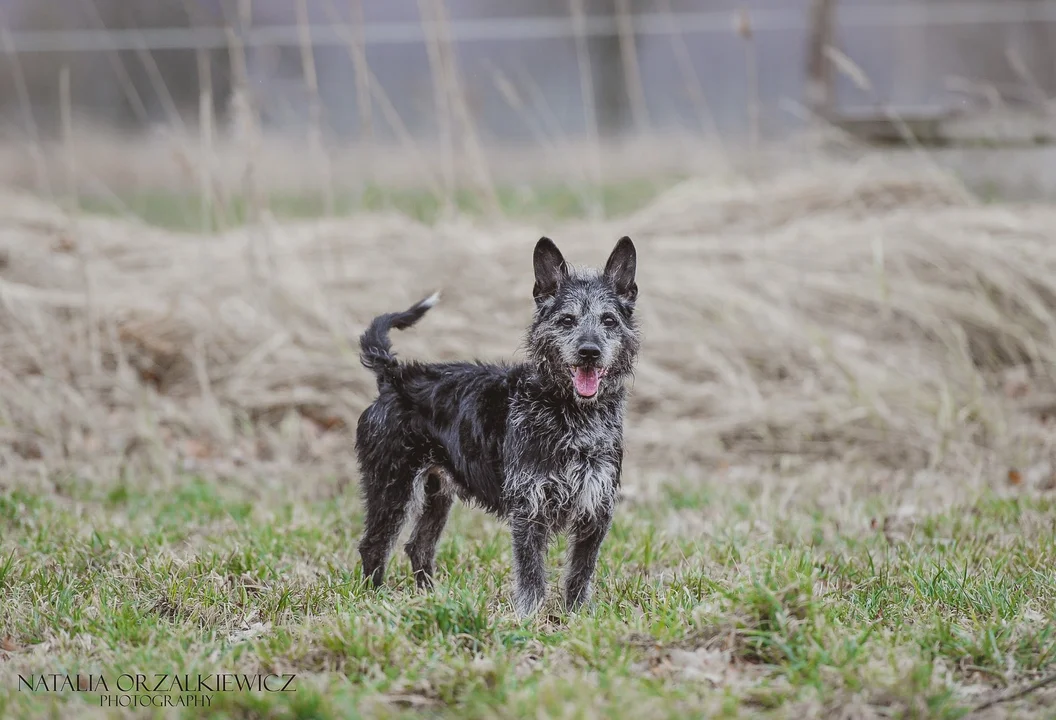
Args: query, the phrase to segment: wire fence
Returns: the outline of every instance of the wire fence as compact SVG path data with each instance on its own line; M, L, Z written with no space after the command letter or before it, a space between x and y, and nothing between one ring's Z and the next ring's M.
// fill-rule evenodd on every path
M175 113L194 119L207 83L217 112L227 109L241 72L266 127L302 132L313 123L336 135L403 133L425 137L444 133L437 78L456 82L468 113L485 138L521 142L543 133L565 137L600 132L688 130L727 133L759 132L775 136L800 123L810 17L805 7L753 7L747 13L725 9L592 15L571 13L497 18L432 18L423 0L421 19L351 23L336 17L240 27L236 17L227 26L219 15L214 26L26 30L0 28L0 108L19 125L29 116L42 127L59 126L58 78L66 67L73 108L105 123L145 126L172 121ZM1056 0L950 0L946 2L836 3L836 41L842 56L836 94L846 105L887 104L916 107L949 104L951 77L990 86L1003 98L1056 95L1056 33Z
M240 189L252 164L256 182L323 187L331 206L340 201L333 187L395 182L401 163L435 196L450 199L464 181L485 188L500 178L516 183L529 163L591 177L596 186L618 164L631 174L658 160L656 155L609 157L598 151L599 139L675 139L664 165L680 169L687 155L679 144L684 135L750 142L783 138L804 120L811 21L807 0L738 10L734 0L721 9L595 14L584 11L585 0L549 4L552 14L495 18L450 16L443 8L459 1L417 0L422 18L349 22L349 18L306 12L308 0L286 1L269 20L218 16L191 27L107 27L99 15L43 31L0 26L0 138L0 150L21 153L0 172L0 183L47 185L52 177L80 176L89 196L103 188L189 183L212 203L213 185ZM937 2L835 2L835 104L941 108L970 96L992 104L1023 99L1042 107L1056 91L1056 0L952 0ZM159 126L185 131L195 158L159 156L153 135L141 133L146 151L132 152L129 133ZM257 129L274 133L247 164L238 147L228 158L221 146L238 133L227 133L247 108ZM92 153L88 128L117 129L119 141ZM385 145L384 161L358 149ZM512 148L523 152L514 163L497 153ZM58 151L44 159L45 139Z
M309 24L282 24L244 29L219 27L91 29L29 31L4 30L6 51L14 53L221 49L229 46L233 38L246 47L300 47L307 34L313 47L344 46L353 35L367 45L421 44L443 32L453 42L512 41L574 38L579 34L591 37L614 37L622 30L616 16L586 16L578 27L570 15L546 17L530 16L490 19L460 19L439 23L425 19L412 22L373 22L361 25L345 23ZM847 29L913 28L1056 22L1056 2L1032 0L1003 0L999 2L969 1L933 5L917 3L850 5L837 11L838 26ZM739 14L728 11L649 13L633 15L626 21L635 35L706 34L730 34ZM750 21L754 32L778 32L805 31L809 20L803 11L764 8L750 11Z

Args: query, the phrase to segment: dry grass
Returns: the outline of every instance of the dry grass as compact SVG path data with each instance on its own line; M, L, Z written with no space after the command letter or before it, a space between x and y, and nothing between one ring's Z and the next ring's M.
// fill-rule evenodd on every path
M635 382L629 427L631 478L694 476L732 457L753 454L841 458L906 469L941 465L978 472L980 461L1026 462L1044 451L1040 424L1010 407L1004 373L1025 374L1025 390L1045 394L1056 355L1056 253L1047 236L1056 213L1045 207L980 206L959 184L929 167L915 168L868 160L779 173L766 181L697 180L683 183L633 215L609 222L527 227L507 221L449 221L430 228L393 214L250 227L207 238L173 234L122 219L68 216L51 205L15 194L3 198L0 346L5 361L0 393L7 464L98 475L116 474L134 456L149 455L153 472L180 465L169 451L253 463L319 461L347 473L347 458L326 441L352 424L374 389L349 344L373 314L401 307L439 287L444 301L422 326L395 339L397 350L408 357L496 359L513 356L530 313L530 247L542 232L555 237L574 262L599 263L615 238L629 232L640 244L644 352Z

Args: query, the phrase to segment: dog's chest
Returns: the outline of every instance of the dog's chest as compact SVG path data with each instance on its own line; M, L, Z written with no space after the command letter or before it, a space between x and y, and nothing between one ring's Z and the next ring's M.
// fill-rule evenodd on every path
M590 519L612 511L617 493L617 482L619 470L618 435L593 428L577 428L578 432L567 434L560 442L550 448L544 471L536 479L536 504L539 511L559 522L578 519Z
M622 424L618 413L598 413L593 416L526 412L512 415L514 462L516 468L507 481L509 494L514 503L524 502L529 514L545 516L549 522L561 525L580 519L588 520L609 513L614 509L620 470Z
M601 512L610 510L616 493L617 468L615 463L606 455L585 451L562 459L557 468L544 482L544 496L552 513L565 514L571 517L595 517Z

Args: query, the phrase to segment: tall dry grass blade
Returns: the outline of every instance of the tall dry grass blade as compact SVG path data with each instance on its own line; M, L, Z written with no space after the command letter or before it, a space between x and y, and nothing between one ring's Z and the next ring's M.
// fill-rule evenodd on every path
M66 208L68 212L75 214L80 211L79 182L77 167L77 155L73 137L73 130L72 109L69 66L65 65L60 69L59 86L59 104L63 143L63 152L65 167Z
M604 207L601 193L602 183L599 128L591 63L587 42L586 19L583 0L569 0L571 17L573 24L583 112L587 141L590 148L590 178L593 186L589 206L590 216L595 220L600 220L604 214Z
M648 107L642 82L634 24L634 19L631 6L631 0L616 0L615 9L621 55L626 81L626 90L630 103L634 125L637 132L641 134L648 133L650 126Z
M349 0L352 24L359 31L353 39L352 46L355 57L353 61L355 80L357 107L360 118L362 136L368 145L374 142L373 116L371 98L371 79L366 54L366 42L365 35L366 31L362 0ZM329 0L331 4L335 1Z
M117 78L122 91L138 122L146 126L149 121L149 115L143 100L118 52L114 50L109 49L104 51L108 61ZM81 4L90 14L92 23L97 29L106 30L106 25L99 10L96 0L81 0Z
M442 177L437 179L436 173L382 86L367 63L364 41L360 32L358 39L356 34L346 30L331 0L328 4L331 21L335 23L337 31L341 37L347 53L357 70L357 74L361 72L366 80L365 85L384 119L395 134L399 142L411 155L415 163L417 173L434 197L442 199L445 191ZM369 165L366 170L371 173L368 177L374 177L374 165ZM368 139L367 157L372 157L372 150ZM372 134L375 127L371 124Z
M367 61L365 35L366 31L362 0L349 0L349 25L355 29L344 33L343 40L352 63L355 83L355 93L357 114L359 119L359 142L357 150L360 157L361 174L358 183L362 203L368 186L375 178L375 133L372 102L371 75ZM327 0L326 9L332 23L344 26L334 0Z
M0 40L13 72L20 113L22 118L23 130L29 137L28 146L34 168L36 189L38 193L44 194L48 197L56 198L47 172L45 160L41 145L39 130L34 116L33 109L20 58L14 47L9 30L4 26L0 31Z
M465 155L465 160L474 176L477 192L483 195L488 212L495 218L501 211L497 192L491 177L486 156L484 152L462 83L454 42L451 37L450 26L444 0L433 0L434 19L438 40L438 54L441 60L445 87L450 98L450 107L454 116L458 118L462 150Z
M240 34L248 32L252 25L252 0L239 0L237 8L238 34L229 25L227 32L232 74L233 97L229 106L237 141L241 146L241 153L244 165L242 193L247 223L246 248L248 264L261 278L266 280L265 287L270 287L276 271L274 255L270 246L269 232L263 221L267 205L257 174L256 155L262 143L261 137L258 102L250 86L246 49Z
M1019 48L1007 47L1005 53L1008 63L1033 97L1034 103L1038 108L1043 110L1047 109L1050 98L1025 61Z
M198 163L199 179L200 207L203 233L211 232L217 224L215 212L214 157L214 128L215 112L213 100L213 85L211 59L205 50L199 49L196 54L199 85L199 159Z
M737 15L737 32L744 45L745 69L747 92L747 112L749 132L749 144L753 153L758 152L760 143L760 108L761 100L758 65L758 53L755 42L755 38L750 16L747 10L741 8Z
M102 372L102 355L99 331L99 314L96 304L94 282L90 265L89 241L78 229L78 219L80 212L79 182L76 158L77 154L74 137L69 66L63 66L60 72L59 93L59 102L62 132L63 153L66 161L67 179L67 231L76 250L84 285L86 312L84 335L93 376L97 382Z
M866 72L851 58L835 46L829 45L824 50L824 55L830 66L855 83L859 89L870 94L872 101L878 105L884 104L876 94L873 83ZM936 179L940 183L947 174L942 170L927 148L923 146L912 130L895 109L889 107L887 113L903 141ZM965 190L962 200L969 203L975 199Z
M701 123L701 128L715 140L721 143L721 137L715 117L705 96L702 85L682 32L677 23L669 0L659 0L667 25L675 60L685 88L696 113L697 120Z
M144 68L157 98L161 104L169 124L179 130L180 134L186 138L187 130L182 116L174 100L151 52L142 41L142 37L137 33L137 43L136 54Z
M309 92L309 149L323 177L324 212L327 217L333 217L335 213L335 200L333 170L329 155L324 148L323 137L323 107L320 94L315 59L315 49L312 41L307 0L297 0L297 15L301 56L302 74ZM344 267L344 259L339 243L332 243L333 263L328 272L340 275Z
M442 55L438 24L435 17L435 3L430 0L418 0L418 6L432 78L434 101L441 160L441 174L443 181L443 215L450 216L456 212L456 196L459 181L455 169L455 143L450 93Z
M315 52L311 34L307 0L297 0L297 16L302 68L302 74L309 92L309 148L318 163L323 176L324 210L327 217L333 217L335 210L335 205L332 169L328 155L323 145L323 107L320 95L315 58ZM335 258L338 268L342 263L341 258Z
M537 107L535 103L529 102L517 88L512 78L493 64L489 64L489 70L495 87L506 102L528 129L536 145L548 154L555 157L559 156L556 146L545 125L547 121L547 117L541 117L537 119L536 115L543 116L545 112L545 106Z

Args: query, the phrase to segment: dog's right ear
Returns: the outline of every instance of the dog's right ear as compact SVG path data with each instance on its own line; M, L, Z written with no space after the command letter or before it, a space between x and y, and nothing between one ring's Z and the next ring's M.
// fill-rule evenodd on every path
M552 240L546 237L542 237L535 246L534 259L535 283L533 289L533 295L537 304L553 296L556 292L561 281L567 277L568 269L565 261L560 251Z

